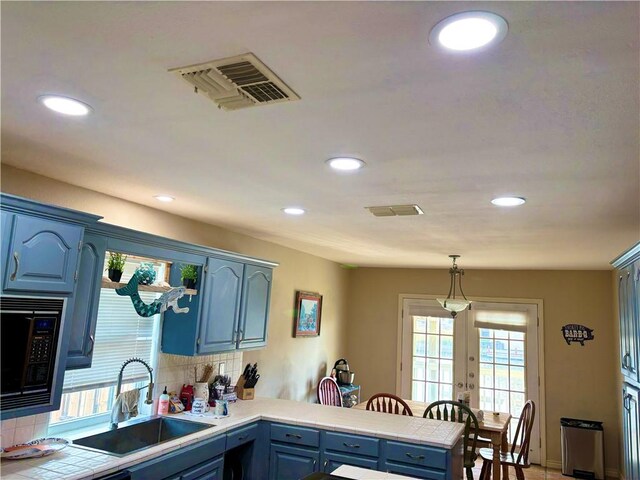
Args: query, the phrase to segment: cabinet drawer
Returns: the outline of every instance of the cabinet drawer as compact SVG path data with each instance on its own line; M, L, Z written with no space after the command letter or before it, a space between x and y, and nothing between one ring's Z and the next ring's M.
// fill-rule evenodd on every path
M322 471L326 473L330 473L343 465L359 467L374 470L378 470L378 463L377 459L368 458L356 455L341 454L329 452L324 452L322 456L323 462L322 467Z
M324 443L325 449L330 450L349 453L359 455L363 455L377 457L379 453L379 439L349 434L330 432L323 432L324 436Z
M275 441L283 442L314 447L319 447L319 431L314 429L309 428L277 424L273 424L271 427L271 439Z
M386 462L384 468L384 470L390 473L394 473L427 480L447 480L447 475L445 471L441 471L394 463L395 462ZM457 478L454 474L451 478Z
M190 480L213 479L222 478L222 473L224 458L221 456L213 460L206 462L183 473L180 480Z
M254 424L249 426L241 428L227 434L226 450L229 450L238 446L249 442L255 440L257 435L258 425Z
M427 446L416 445L392 441L387 441L386 446L386 458L394 462L399 462L408 464L434 468L445 470L447 467L447 452L444 450Z

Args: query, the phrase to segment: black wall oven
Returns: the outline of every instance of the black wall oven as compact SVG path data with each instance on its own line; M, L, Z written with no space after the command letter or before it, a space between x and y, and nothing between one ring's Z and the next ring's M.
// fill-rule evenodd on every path
M10 296L0 296L0 311L1 371L0 412L25 407L52 405L59 358L60 334L66 299Z

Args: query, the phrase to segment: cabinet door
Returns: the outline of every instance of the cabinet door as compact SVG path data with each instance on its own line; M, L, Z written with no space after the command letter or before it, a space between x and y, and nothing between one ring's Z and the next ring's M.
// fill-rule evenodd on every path
M9 262L5 277L4 289L10 291L16 290L21 291L68 293L73 293L80 243L84 229L80 226L62 223L24 215L16 215L11 244Z
M272 269L264 267L259 267L251 265L246 265L244 273L242 300L239 332L238 348L251 348L266 346L269 311L270 297L272 279Z
M630 479L640 478L640 426L639 397L639 391L626 383L623 388L623 452L625 472L625 478Z
M637 336L636 307L637 299L636 286L633 266L629 266L619 271L619 281L618 290L619 300L620 332L620 342L621 370L624 376L630 379L637 381L638 377Z
M271 443L269 476L270 480L298 480L314 472L318 471L319 455L318 450L307 449L303 448L276 444Z
M1 212L1 222L0 226L1 242L0 252L1 258L1 272L7 272L7 269L9 257L9 250L11 239L14 214L3 210Z
M203 354L214 353L220 351L232 350L236 348L238 323L240 308L240 299L244 265L238 262L209 258L206 271L204 287L203 308L200 323L198 343L198 353Z
M106 237L86 233L81 250L78 271L78 281L74 296L75 300L73 314L71 321L71 332L67 360L67 369L87 368L91 366L100 293L106 246Z
M632 364L635 369L635 381L640 383L640 259L633 264L631 272L631 276L629 284L630 291L629 292L629 323L629 334L632 339L632 346L633 350L631 354L632 358Z

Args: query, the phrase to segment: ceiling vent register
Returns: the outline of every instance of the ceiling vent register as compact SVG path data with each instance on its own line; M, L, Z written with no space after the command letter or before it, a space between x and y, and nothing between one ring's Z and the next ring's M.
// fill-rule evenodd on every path
M178 73L181 77L194 87L196 92L207 96L217 104L219 108L229 111L261 105L291 101L301 98L290 88L270 69L251 52L238 56L212 61L206 63L170 69L169 71Z
M402 216L421 215L425 212L417 205L413 204L408 205L375 206L365 207L367 209L375 216L379 217L396 216Z

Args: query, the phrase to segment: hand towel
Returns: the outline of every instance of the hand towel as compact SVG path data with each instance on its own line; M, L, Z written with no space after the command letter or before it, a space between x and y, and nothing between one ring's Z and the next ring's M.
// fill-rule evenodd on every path
M127 420L138 415L139 392L138 388L132 390L120 393L114 402L111 415L111 422L116 424Z

